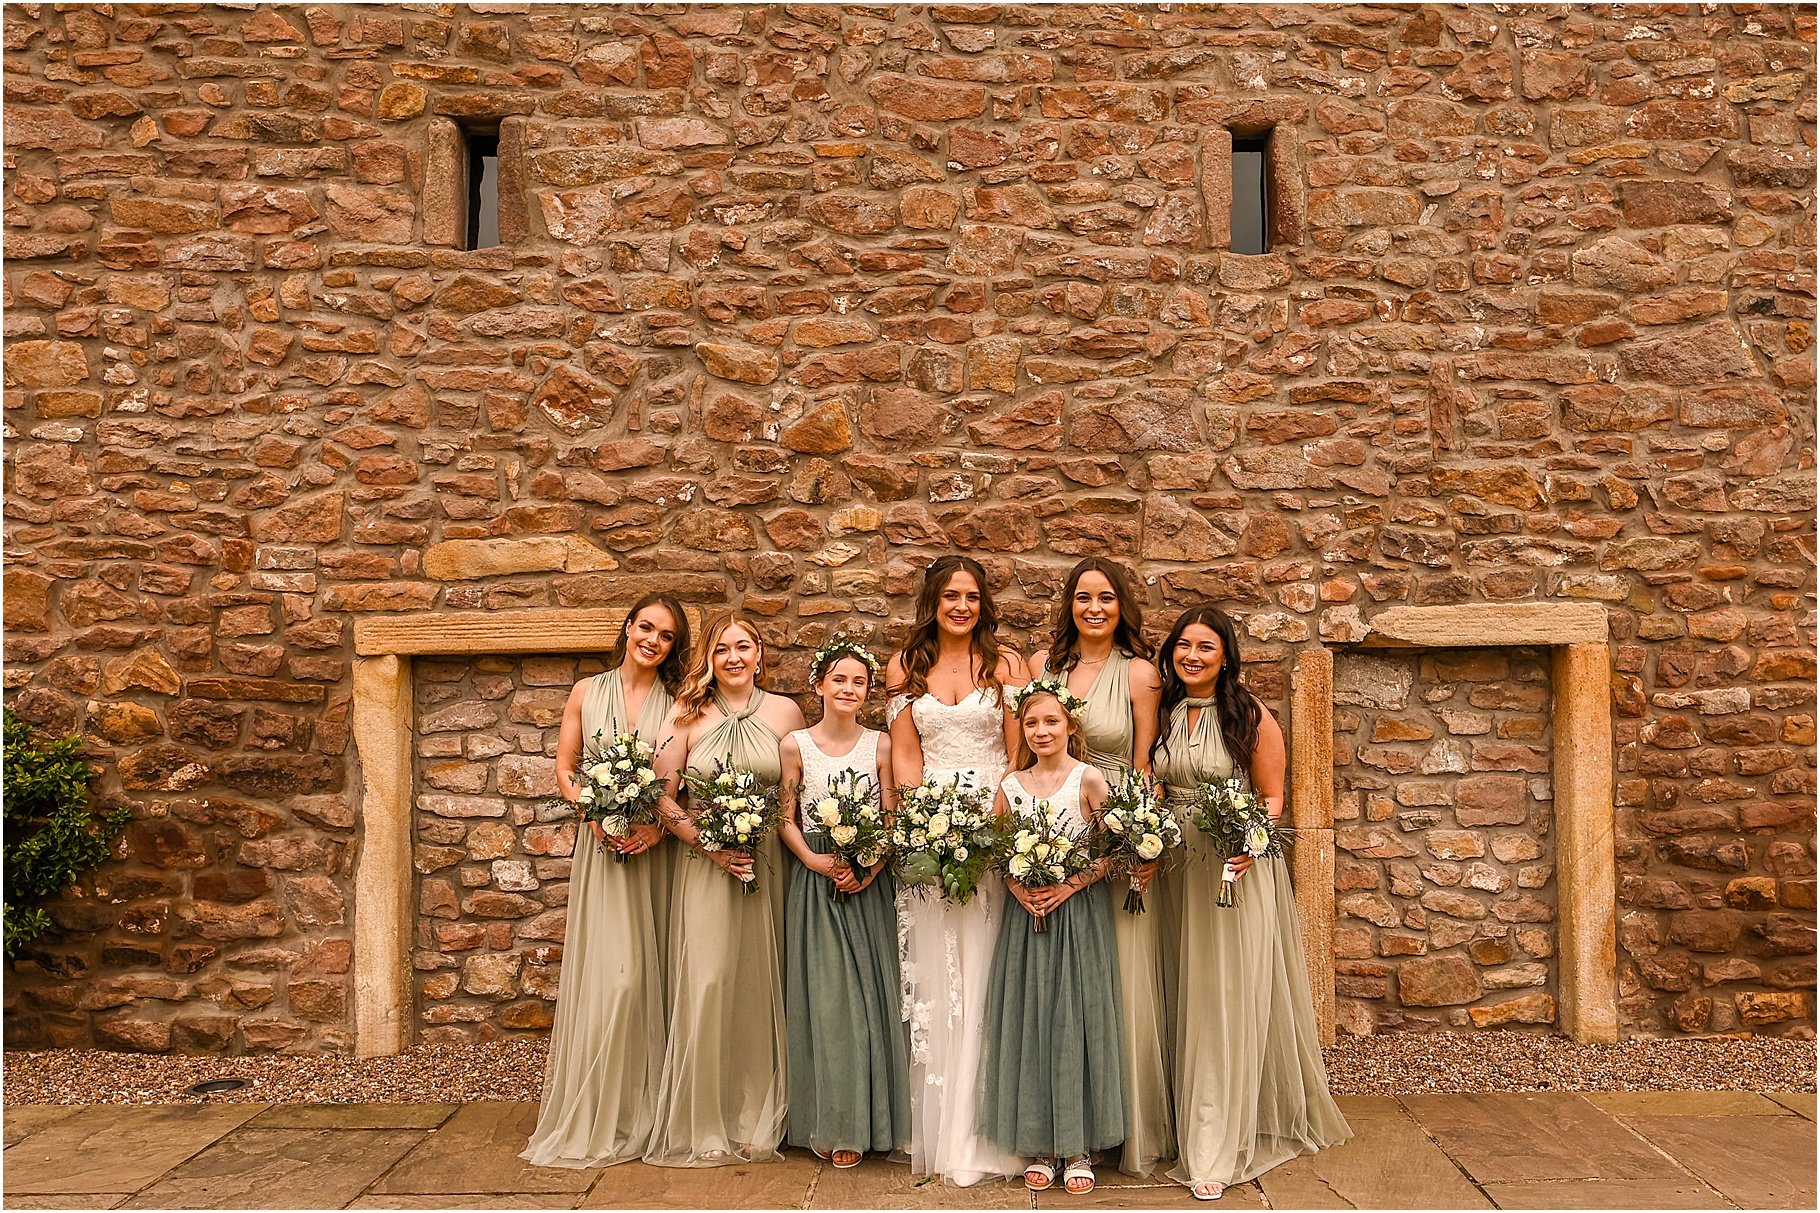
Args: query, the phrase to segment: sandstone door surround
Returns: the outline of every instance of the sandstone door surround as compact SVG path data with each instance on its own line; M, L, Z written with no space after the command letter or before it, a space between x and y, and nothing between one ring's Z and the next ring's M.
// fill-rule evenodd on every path
M353 735L358 759L360 832L354 913L355 1039L358 1056L395 1055L411 1045L413 999L411 949L415 904L412 860L414 726L410 660L415 656L606 652L614 646L624 617L623 608L445 612L363 618L355 627ZM1445 647L1550 646L1554 653L1554 778L1558 861L1559 1024L1578 1041L1615 1041L1618 1036L1616 972L1616 903L1608 628L1604 610L1596 605L1528 603L1392 608L1375 615L1348 643L1363 646ZM1333 649L1308 645L1294 659L1289 713L1290 815L1302 838L1293 853L1295 891L1319 1025L1325 1042L1334 1036L1334 865L1332 741Z

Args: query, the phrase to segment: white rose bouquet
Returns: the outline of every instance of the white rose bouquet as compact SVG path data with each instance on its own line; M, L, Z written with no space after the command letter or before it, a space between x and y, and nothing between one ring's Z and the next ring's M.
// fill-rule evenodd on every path
M803 818L812 820L826 831L838 856L858 875L871 868L890 854L892 827L885 814L880 790L872 777L861 772L842 769L829 776L826 795L812 800L805 796L800 807ZM837 903L848 901L849 895L836 889L832 898Z
M1028 804L1021 795L1011 797L1010 841L1001 866L1006 876L1031 889L1061 885L1094 862L1086 831L1070 831L1059 812L1049 800L1039 798ZM1033 931L1042 932L1048 929L1046 916L1031 915Z
M921 785L901 789L891 842L898 882L913 890L934 890L955 905L965 904L976 891L980 876L992 865L1003 843L986 790L974 787L958 773L942 783L927 779Z
M1127 769L1118 783L1114 785L1102 807L1094 845L1098 854L1112 860L1115 869L1126 871L1159 858L1168 850L1183 845L1184 837L1179 823L1157 794L1153 782L1136 770ZM1146 913L1143 896L1134 882L1129 885L1123 905L1125 911L1136 914Z
M699 834L697 843L703 852L727 851L752 857L777 823L780 811L775 787L764 784L753 772L732 767L728 759L720 759L713 774L705 777L685 774ZM741 879L748 895L757 889L756 871Z
M597 731L592 742L585 747L574 778L581 787L575 804L582 821L598 823L608 839L624 838L632 826L656 823L665 786L653 769L657 750L634 731L618 733L611 742L603 745L604 733ZM613 851L618 862L629 862L630 856L617 850Z
M1281 856L1286 845L1294 841L1295 829L1271 820L1263 800L1242 778L1233 776L1198 784L1190 822L1207 834L1227 856L1248 855L1255 859ZM1230 908L1235 904L1236 875L1229 859L1223 868L1221 888L1215 902L1218 906Z

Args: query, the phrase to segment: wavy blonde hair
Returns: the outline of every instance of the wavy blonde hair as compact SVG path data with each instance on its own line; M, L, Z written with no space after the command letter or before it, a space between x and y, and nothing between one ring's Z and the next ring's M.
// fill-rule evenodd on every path
M712 656L715 647L728 628L740 627L751 636L760 651L754 674L754 685L762 690L765 643L761 634L752 621L734 611L721 611L708 620L699 647L694 650L676 698L679 722L691 723L700 717L715 691Z

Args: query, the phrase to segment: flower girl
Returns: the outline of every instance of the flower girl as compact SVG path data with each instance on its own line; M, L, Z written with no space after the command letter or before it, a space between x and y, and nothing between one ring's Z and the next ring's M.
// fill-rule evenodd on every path
M908 1148L910 1125L906 1032L899 1010L900 984L896 915L891 877L885 871L891 801L889 737L861 726L857 718L880 672L876 658L858 642L839 639L817 651L810 671L824 708L819 724L787 735L782 744L783 839L804 868L788 882L785 941L788 1107L787 1144L808 1148L840 1169L859 1165L865 1152Z
M1021 690L1013 701L1026 763L1001 783L997 804L1011 834L1004 861L1007 887L1023 913L1010 910L998 939L987 993L980 1129L995 1146L1033 1160L1025 1172L1026 1187L1039 1192L1053 1185L1057 1161L1065 1163L1064 1187L1078 1195L1095 1187L1089 1153L1118 1145L1125 1136L1125 1084L1116 945L1101 863L1091 860L1088 833L1109 790L1103 773L1078 759L1085 749L1078 715L1085 704L1057 679L1043 677Z

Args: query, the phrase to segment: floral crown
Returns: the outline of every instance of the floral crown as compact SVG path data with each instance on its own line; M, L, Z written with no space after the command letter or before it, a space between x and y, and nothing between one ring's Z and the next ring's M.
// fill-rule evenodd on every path
M861 661L867 668L872 679L877 679L881 671L880 663L867 647L856 640L844 637L838 637L817 648L812 661L812 678L818 680L833 663L845 657L851 657Z
M1065 681L1053 675L1047 675L1033 680L1013 693L1012 706L1014 715L1021 715L1024 706L1030 699L1040 695L1053 695L1069 715L1078 719L1086 709L1086 702L1067 687Z

